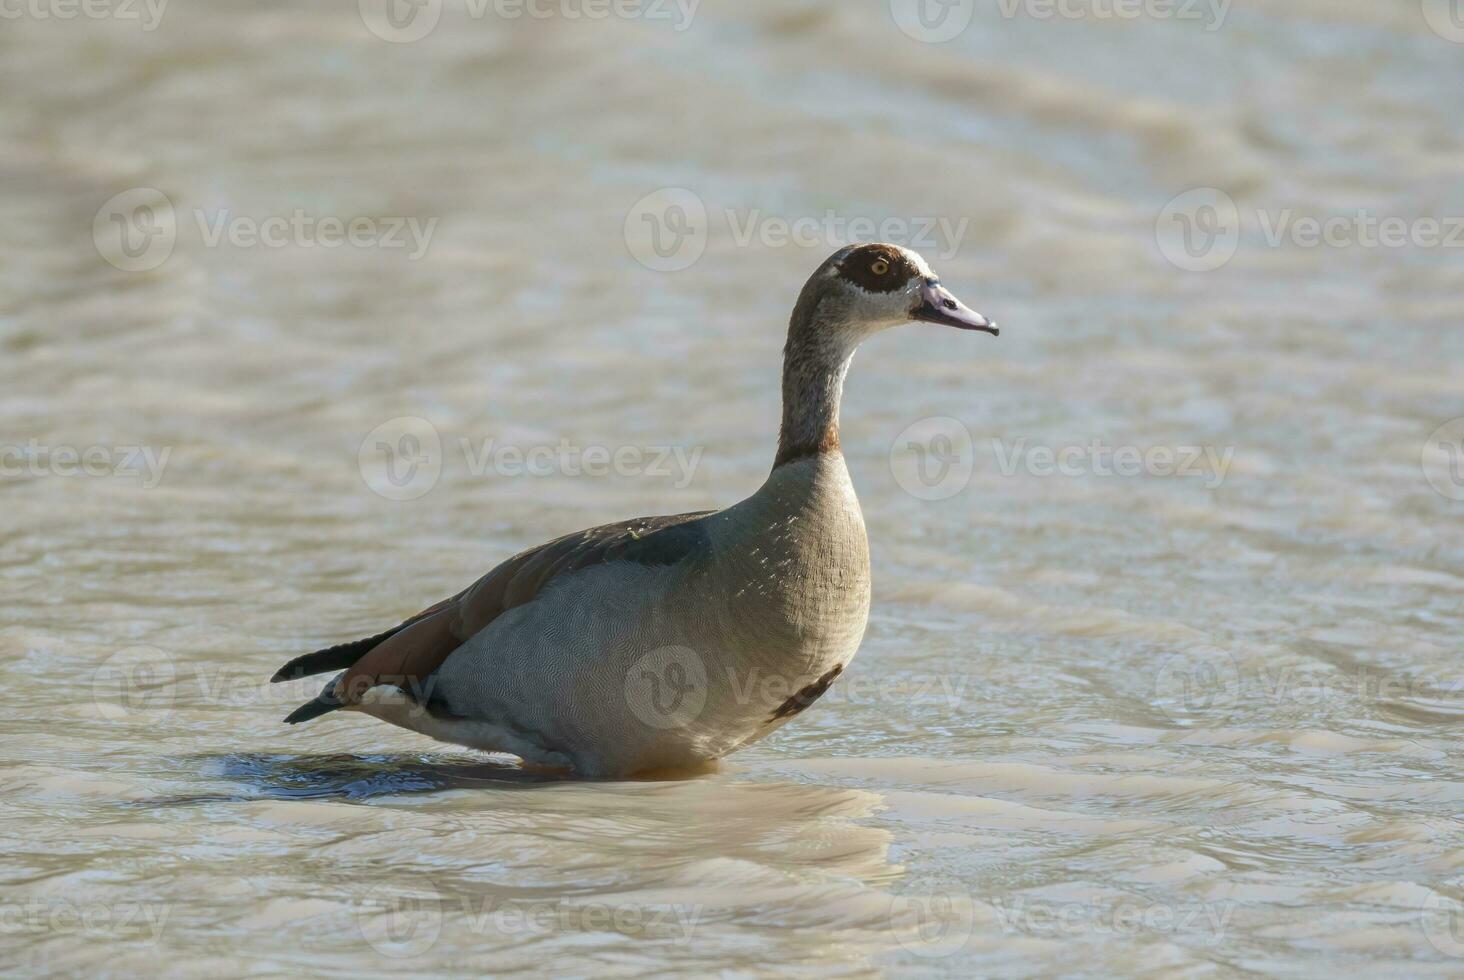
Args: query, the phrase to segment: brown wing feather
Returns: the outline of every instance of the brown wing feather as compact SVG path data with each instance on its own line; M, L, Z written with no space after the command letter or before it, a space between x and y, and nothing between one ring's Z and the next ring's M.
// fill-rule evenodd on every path
M459 646L507 610L534 600L556 578L593 565L624 559L650 565L673 564L692 552L705 537L701 521L713 512L705 511L664 517L644 518L600 526L568 535L510 557L461 594L418 616L361 657L327 693L343 706L355 703L372 687L382 684L394 685L420 701L426 701L430 676Z

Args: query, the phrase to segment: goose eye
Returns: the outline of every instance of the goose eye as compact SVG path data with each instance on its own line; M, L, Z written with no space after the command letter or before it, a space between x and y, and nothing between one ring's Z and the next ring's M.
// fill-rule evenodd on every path
M890 268L889 262L883 259L877 259L872 263L870 268L872 273L877 276L883 276L889 272Z

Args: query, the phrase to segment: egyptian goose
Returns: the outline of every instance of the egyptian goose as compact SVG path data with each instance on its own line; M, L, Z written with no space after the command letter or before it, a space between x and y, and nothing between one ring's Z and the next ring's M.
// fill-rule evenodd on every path
M920 321L997 334L997 326L956 300L915 252L890 244L861 244L837 250L807 281L792 312L784 354L781 433L771 474L753 495L727 509L631 520L572 533L511 557L464 591L380 634L299 657L278 670L274 682L340 670L322 692L285 719L294 725L340 709L359 711L440 740L518 756L527 763L598 778L702 767L775 730L821 695L853 658L865 630L871 594L866 531L840 448L838 422L843 381L856 346L874 333L907 321Z

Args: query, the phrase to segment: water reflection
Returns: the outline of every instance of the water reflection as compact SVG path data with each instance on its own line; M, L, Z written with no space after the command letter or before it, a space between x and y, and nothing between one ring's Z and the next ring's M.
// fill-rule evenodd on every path
M490 760L458 761L408 755L343 755L303 756L248 754L198 754L185 759L204 777L215 776L248 786L248 792L235 796L221 795L187 796L151 801L151 805L180 805L233 800L275 799L284 800L340 799L363 801L378 797L431 793L450 790L519 788L566 780L552 773L529 771L511 762Z

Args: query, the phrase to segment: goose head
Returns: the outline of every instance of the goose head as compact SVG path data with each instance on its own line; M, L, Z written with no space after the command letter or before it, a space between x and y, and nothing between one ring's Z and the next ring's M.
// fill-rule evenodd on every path
M961 302L945 287L920 254L894 244L867 243L848 246L832 254L807 281L793 315L794 333L809 330L837 333L842 346L851 349L872 333L914 320L998 335L997 325Z
M879 331L913 320L997 334L997 325L965 305L946 289L921 256L901 246L877 243L850 245L832 254L807 281L791 316L783 366L783 413L775 469L789 462L839 450L838 417L843 380L854 351L864 339Z

